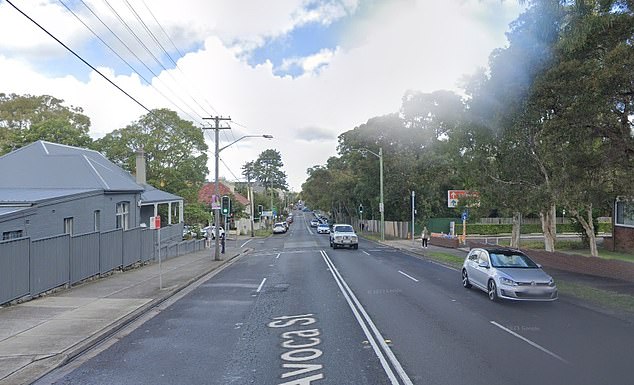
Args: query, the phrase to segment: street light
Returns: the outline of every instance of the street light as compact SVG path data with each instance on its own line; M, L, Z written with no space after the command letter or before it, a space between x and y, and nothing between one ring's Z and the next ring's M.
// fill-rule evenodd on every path
M232 142L220 148L219 147L218 130L216 130L215 153L215 178L214 195L219 196L219 153L223 150L243 139L247 138L256 137L260 137L268 139L272 139L274 137L271 135L247 135L243 136ZM220 245L219 242L219 216L219 209L215 209L214 212L215 238L215 246L214 259L217 261L221 260L219 250ZM227 234L228 229L225 229L225 234Z
M353 150L361 152L362 154L369 153L379 158L380 168L380 202L379 209L381 216L381 240L384 241L385 239L385 228L384 209L384 205L383 172L383 156L382 147L380 147L378 154L366 148L360 149L353 149Z

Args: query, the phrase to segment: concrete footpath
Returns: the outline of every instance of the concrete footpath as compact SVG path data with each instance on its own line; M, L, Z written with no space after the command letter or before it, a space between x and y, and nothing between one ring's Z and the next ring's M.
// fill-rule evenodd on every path
M159 264L156 262L125 271L119 271L102 278L91 280L63 290L15 305L0 307L0 385L30 384L105 339L206 274L221 267L232 259L249 250L249 237L241 237L236 240L227 239L225 254L221 254L222 261L213 261L213 248L162 261L159 275ZM159 289L159 276L162 278L162 289Z

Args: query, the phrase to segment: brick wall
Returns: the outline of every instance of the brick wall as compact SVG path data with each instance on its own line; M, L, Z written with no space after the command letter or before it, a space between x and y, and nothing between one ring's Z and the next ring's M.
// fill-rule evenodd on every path
M626 252L630 253L634 253L634 228L628 227L618 226L614 226L613 231L613 237L614 247L616 251Z

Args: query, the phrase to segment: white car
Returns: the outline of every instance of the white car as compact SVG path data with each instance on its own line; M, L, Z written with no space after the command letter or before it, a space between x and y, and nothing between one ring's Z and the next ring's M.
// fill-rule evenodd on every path
M286 233L287 229L286 224L283 222L277 222L279 223L275 223L273 227L273 233L275 234Z
M470 251L464 262L462 270L462 284L466 289L474 286L488 294L490 300L506 299L516 301L553 301L558 299L558 291L552 277L543 271L540 265L531 260L527 255L518 250L499 247L488 247L484 248L475 248Z
M203 228L206 238L214 240L215 238L215 225L211 225L213 226L208 226L204 228ZM224 238L225 234L225 232L222 226L220 227L219 228L219 234L220 238Z
M317 233L320 234L329 234L330 232L330 228L328 224L322 223L323 224L319 224L317 228Z
M348 224L334 224L330 233L330 246L335 249L339 247L348 247L358 249L358 237L354 231L353 227Z

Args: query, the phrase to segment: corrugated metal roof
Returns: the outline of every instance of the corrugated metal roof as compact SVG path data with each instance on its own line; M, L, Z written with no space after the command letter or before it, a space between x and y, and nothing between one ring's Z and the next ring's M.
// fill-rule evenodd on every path
M134 179L130 174L113 163L96 151L42 141L38 141L0 157L0 187L11 188L35 188L54 189L65 188L88 189L99 189L107 191L142 191L143 187L136 183Z
M142 203L151 203L171 201L178 201L183 200L183 198L173 194L157 189L150 185L145 185L146 189L141 195L141 199Z
M29 188L0 188L0 204L7 203L22 204L35 203L47 200L52 199L86 193L93 191L99 191L101 190L89 189L51 189Z

